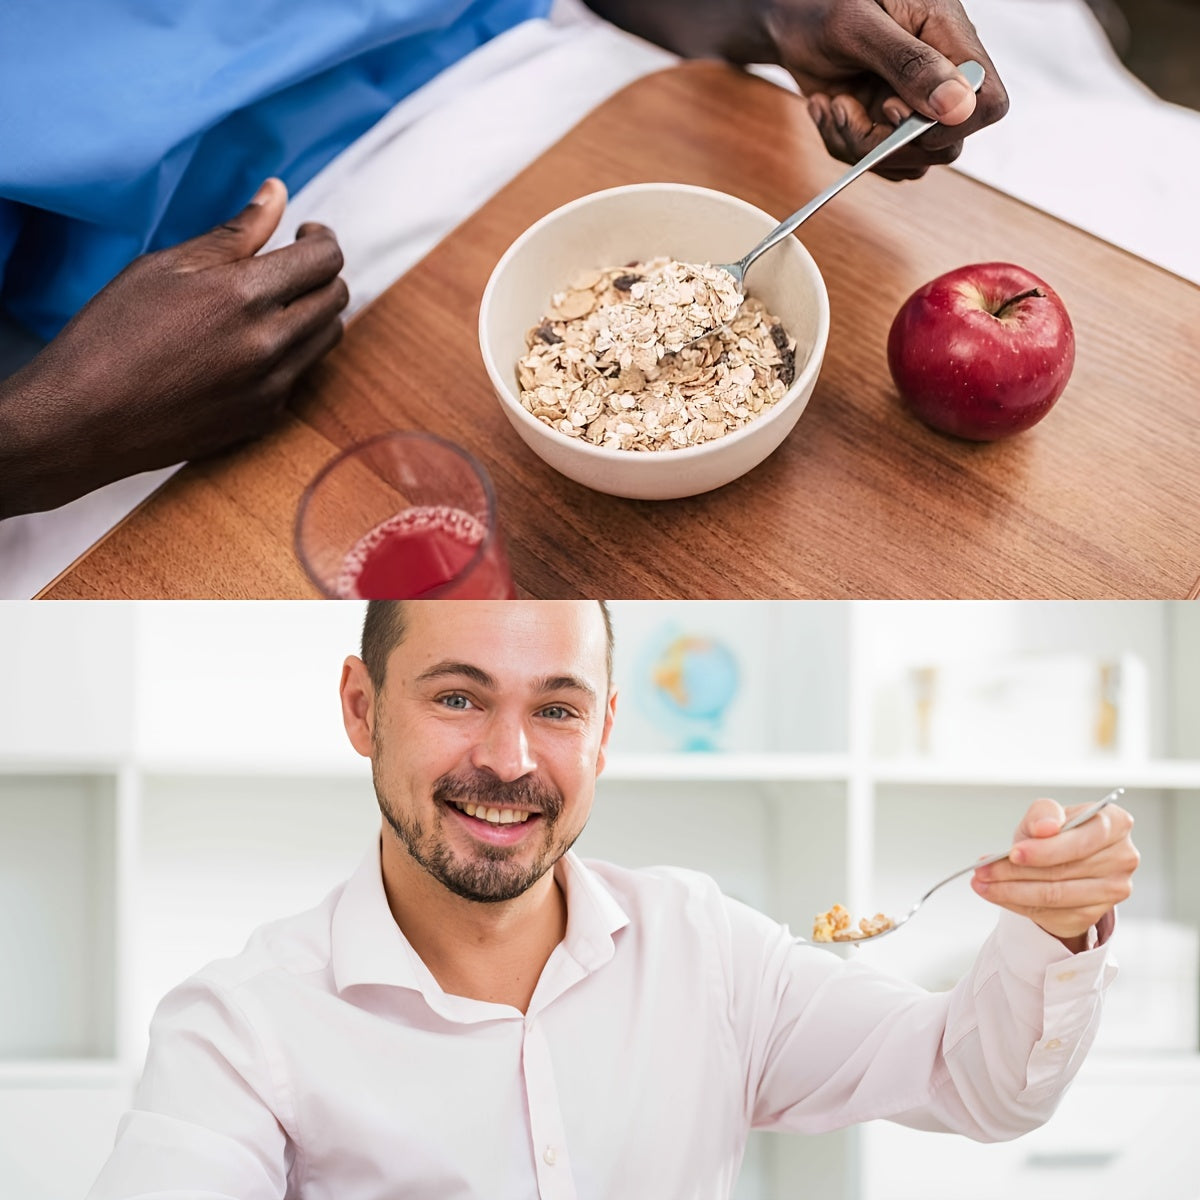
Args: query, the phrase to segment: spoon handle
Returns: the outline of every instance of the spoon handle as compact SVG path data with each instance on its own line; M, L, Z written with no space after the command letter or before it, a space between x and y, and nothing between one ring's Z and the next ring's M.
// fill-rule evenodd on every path
M1109 804L1121 798L1124 793L1124 787L1118 787L1094 804L1076 814L1060 827L1057 836L1090 820ZM984 866L1005 860L1009 857L1011 846L1009 851L993 855L974 863L942 881L943 883Z
M743 274L757 258L793 232L804 221L847 185L899 149L939 122L915 112L897 127L893 133L856 163L851 169L803 207L779 225L745 256L738 265ZM980 64L972 60L960 65L958 69L976 93L983 84L985 72Z

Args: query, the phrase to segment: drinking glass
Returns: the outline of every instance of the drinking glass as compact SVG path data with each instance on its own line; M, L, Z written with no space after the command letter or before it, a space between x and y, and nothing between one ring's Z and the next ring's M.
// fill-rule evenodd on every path
M295 529L295 553L311 579L326 597L365 599L464 598L515 598L515 592L502 542L493 487L484 467L463 449L438 436L422 432L392 432L355 444L330 461L307 486L299 506Z

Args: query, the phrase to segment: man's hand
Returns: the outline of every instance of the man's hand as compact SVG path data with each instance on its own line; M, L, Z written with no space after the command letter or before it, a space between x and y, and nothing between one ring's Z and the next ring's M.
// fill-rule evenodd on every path
M930 165L950 162L959 156L965 136L1001 118L1008 110L1008 97L996 71L958 0L774 0L766 6L764 22L781 64L787 68L808 98L809 110L831 155L851 164L885 139L914 110L943 123L889 158L877 171L889 179L910 179L922 176ZM958 72L956 64L972 59L982 63L987 75L978 97Z
M915 109L953 127L933 129L889 158L877 173L892 179L918 178L933 164L950 162L959 155L964 137L1003 116L1009 106L1005 89L958 0L585 0L590 7L613 22L686 57L720 56L738 64L773 63L785 66L801 87L829 152L845 162L856 162ZM972 59L983 64L987 77L977 97L958 73L956 64Z
M1034 801L1018 827L1008 859L976 870L971 885L983 898L1028 918L1076 952L1086 948L1086 932L1132 892L1132 876L1141 858L1131 839L1132 815L1112 803L1087 822L1060 835L1062 823L1086 806L1063 807L1051 799Z
M339 275L343 259L334 234L321 224L302 225L292 245L255 257L277 226L287 200L283 183L268 179L252 203L230 221L190 241L137 259L95 297L32 362L0 386L0 517L55 507L106 483L145 470L211 454L264 433L279 416L298 376L339 342L348 290Z

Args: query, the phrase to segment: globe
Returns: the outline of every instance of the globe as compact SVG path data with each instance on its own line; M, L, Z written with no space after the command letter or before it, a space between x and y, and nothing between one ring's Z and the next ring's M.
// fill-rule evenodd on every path
M722 722L739 688L739 670L737 658L724 642L712 637L668 630L653 640L641 674L645 686L643 692L649 714L658 726L684 750L714 750Z

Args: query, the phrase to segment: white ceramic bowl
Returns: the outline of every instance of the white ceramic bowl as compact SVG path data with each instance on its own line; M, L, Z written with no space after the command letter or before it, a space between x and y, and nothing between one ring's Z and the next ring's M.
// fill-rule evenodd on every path
M506 415L527 446L559 472L595 490L636 499L669 499L698 494L725 485L763 461L793 429L815 386L829 331L828 295L816 263L796 237L789 238L759 259L747 274L748 292L762 299L797 342L795 379L782 399L744 427L713 441L673 451L637 452L599 447L563 435L535 418L520 405L516 364L526 351L525 335L550 310L552 294L565 289L580 271L666 255L680 261L721 263L738 260L779 222L776 218L733 196L705 188L673 183L651 183L620 187L587 195L550 213L526 230L509 248L492 271L480 308L479 337L483 360Z

